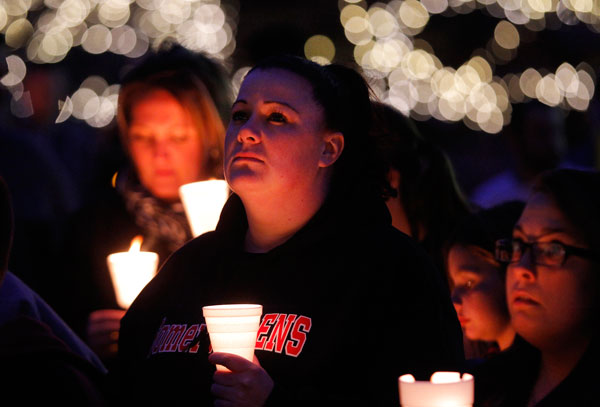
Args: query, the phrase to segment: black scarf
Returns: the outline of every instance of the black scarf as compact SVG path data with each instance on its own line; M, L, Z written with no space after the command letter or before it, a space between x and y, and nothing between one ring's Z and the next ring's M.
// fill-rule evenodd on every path
M137 177L130 173L125 173L123 177L117 181L117 189L124 199L127 211L134 217L136 223L145 233L149 246L158 241L164 241L170 251L176 250L193 237L191 230L183 205L179 200L172 203L165 202L153 196L147 189L142 186Z

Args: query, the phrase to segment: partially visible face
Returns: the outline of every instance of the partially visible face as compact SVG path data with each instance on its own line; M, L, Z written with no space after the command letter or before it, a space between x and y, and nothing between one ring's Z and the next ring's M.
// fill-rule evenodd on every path
M189 112L168 92L164 90L156 90L149 93L132 106L131 119L128 136L130 153L141 182L154 196L164 200L178 200L178 186L200 180L202 176L202 170L203 150L200 136Z
M504 284L498 264L493 259L490 254L481 249L470 246L454 245L449 252L448 259L448 271L453 284L452 299L461 325L466 336L472 340L495 341L506 332L510 325L510 320L506 306Z
M313 98L311 84L302 77L282 69L259 69L250 73L243 82L237 100L233 103L232 118L226 132L224 173L231 189L243 198L257 193L264 197L289 194L299 191L309 191L321 182L323 164L321 160L325 132L322 108Z
M527 250L518 263L509 265L507 273L507 300L514 327L517 332L535 346L541 347L556 344L575 336L581 336L590 330L591 320L594 307L597 283L595 272L590 261L576 256L568 256L563 266L553 267L533 264L531 251ZM586 248L586 245L553 202L550 197L542 193L536 193L529 200L513 232L513 237L528 242L548 242L555 241L574 246Z

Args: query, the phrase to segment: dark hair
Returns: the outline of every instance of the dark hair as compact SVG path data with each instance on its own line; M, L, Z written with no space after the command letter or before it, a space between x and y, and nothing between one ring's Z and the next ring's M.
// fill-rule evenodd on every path
M314 99L323 109L326 130L341 132L344 136L344 150L341 156L335 164L331 184L332 189L347 190L351 187L357 185L374 189L375 185L372 178L375 158L373 146L369 139L369 130L371 126L372 116L370 101L370 89L362 76L356 70L337 64L332 64L324 66L300 57L288 55L277 55L266 58L254 66L249 73L255 70L276 69L282 69L293 73L307 80L312 86L312 91Z
M600 171L587 171L571 169L556 169L541 174L536 180L531 191L547 194L551 198L568 221L575 229L589 246L590 249L600 252Z
M378 159L377 169L380 173L379 179L384 180L384 197L399 196L405 210L412 236L418 236L418 232L422 227L426 235L424 243L429 252L438 259L441 255L441 246L459 219L472 211L456 180L453 168L446 154L437 146L422 136L412 121L390 105L378 102L373 102L375 122L372 131L375 142ZM401 174L401 186L399 191L393 189L387 180L387 174L392 168Z
M447 261L449 251L454 245L469 246L473 246L484 250L493 256L495 253L495 242L500 239L511 237L513 228L520 216L525 205L524 201L509 201L490 208L481 210L475 213L469 215L462 220L452 232L444 244L444 256ZM503 272L506 270L506 264L497 263Z
M8 267L9 256L12 244L13 234L13 218L12 209L9 190L5 182L1 176L0 178L0 285L1 285Z
M222 170L225 125L229 120L232 92L227 74L222 66L201 53L193 52L179 45L165 43L162 48L149 54L124 76L119 95L118 120L121 136L126 146L128 141L127 135L133 105L151 91L159 89L169 92L189 111L200 134L205 154L203 165L206 176L220 177Z

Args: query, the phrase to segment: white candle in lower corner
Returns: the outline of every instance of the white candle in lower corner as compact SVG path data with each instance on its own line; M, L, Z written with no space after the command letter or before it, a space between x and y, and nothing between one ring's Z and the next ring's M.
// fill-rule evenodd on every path
M400 403L402 407L472 407L474 400L474 377L466 373L461 377L459 372L436 372L432 376L430 381L416 381L412 375L408 374L399 377L399 383Z
M157 253L138 250L141 245L141 236L137 242L135 237L129 252L120 252L111 254L107 257L107 261L117 300L120 307L127 309L151 279L156 275L159 257Z

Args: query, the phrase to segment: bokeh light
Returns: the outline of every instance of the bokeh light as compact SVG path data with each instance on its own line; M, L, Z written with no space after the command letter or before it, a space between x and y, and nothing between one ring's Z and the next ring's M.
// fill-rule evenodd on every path
M335 46L333 42L329 37L322 35L314 35L307 40L304 45L304 53L307 59L323 64L327 64L333 61L335 54Z
M514 25L507 21L504 20L499 22L495 28L494 33L494 38L497 43L503 48L508 49L514 49L519 46L520 38L518 31Z
M25 77L27 70L25 63L19 56L15 55L11 55L6 58L6 62L8 71L6 75L0 79L0 83L7 87L12 87L16 86L22 82Z
M513 104L536 100L565 109L586 110L594 96L596 77L594 68L566 62L542 71L530 66L498 78L495 67L508 65L518 55L520 46L533 32L558 28L562 25L586 24L590 30L600 33L600 2L593 0L394 0L368 3L364 0L338 0L340 22L347 40L353 47L353 58L362 68L375 93L396 106L405 114L422 121L431 118L455 122L462 120L468 128L495 133L509 122ZM0 32L13 53L7 61L8 69L0 81L13 95L12 108L21 118L29 114L28 94L22 90L22 82L28 71L20 69L29 63L52 64L64 60L75 47L96 56L108 52L136 59L164 41L175 41L190 49L204 52L224 62L235 52L238 12L236 3L224 0L13 0L0 2ZM498 19L492 35L481 43L486 48L476 50L461 64L449 68L439 59L431 46L418 36L427 26L432 15L443 14L444 18L481 10ZM84 81L79 90L88 89L80 94L75 91L61 103L59 119L78 118L97 128L113 122L116 103L115 84L103 83L103 90ZM336 56L336 46L330 38L315 35L305 42L305 57L321 63L333 62ZM233 76L234 85L248 70L241 67Z
M575 67L567 63L561 64L554 73L541 73L532 67L500 77L495 74L496 66L508 64L517 56L524 30L535 31L558 27L556 21L566 24L585 23L600 33L600 3L588 0L392 0L385 4L378 2L369 5L362 1L339 1L340 19L347 40L354 45L354 59L362 68L365 75L377 84L376 93L403 113L418 120L426 120L431 117L444 121L456 122L461 120L468 128L493 134L500 132L510 121L513 104L536 99L543 103L567 109L586 110L594 93L596 79L592 67ZM485 49L474 50L471 58L455 69L444 65L437 57L429 44L416 36L425 29L431 15L443 13L447 16L470 13L482 6L489 15L499 19ZM547 19L547 13L555 13L559 20Z
M98 55L109 52L131 58L141 57L151 48L158 47L162 41L175 41L190 49L203 52L218 60L225 61L235 50L235 33L237 29L237 2L218 0L11 0L0 2L0 33L4 34L5 44L16 51L23 48L24 58L23 63L52 64L64 60L74 47L79 47L89 54ZM82 120L95 127L102 127L111 123L115 117L117 93L114 85L103 84L104 90L92 85L99 78L95 77L85 81L80 88L60 102L58 123L72 117ZM30 114L26 95L18 94L19 98L15 98L17 88L27 71L16 67L22 65L13 54L6 62L11 66L0 82L13 93L13 111L22 118Z

